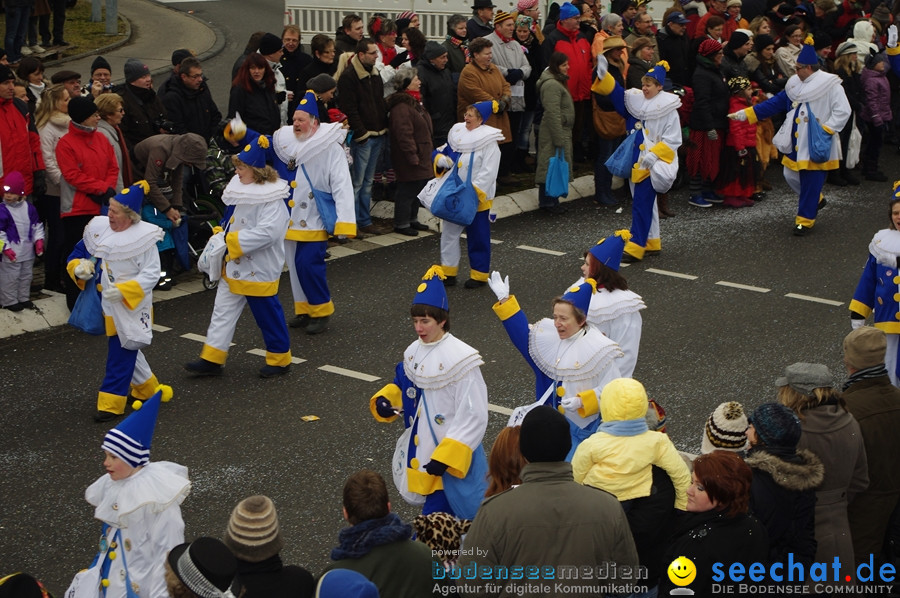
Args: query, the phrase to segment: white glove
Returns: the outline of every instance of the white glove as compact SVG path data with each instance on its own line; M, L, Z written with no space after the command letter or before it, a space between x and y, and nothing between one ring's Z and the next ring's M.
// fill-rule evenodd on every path
M448 170L452 168L454 164L452 160L447 156L443 154L438 154L436 161L436 166L441 169Z
M560 402L564 409L570 411L575 411L583 407L583 403L580 397L576 395L577 396L563 398Z
M897 47L898 43L898 30L897 26L892 24L892 25L888 27L888 31L887 48L893 48Z
M641 159L642 167L649 170L658 160L659 156L652 152L647 152Z
M115 284L111 284L107 287L103 287L102 296L104 300L110 303L117 303L122 301L123 297L122 293Z
M234 116L229 122L232 134L236 139L240 140L246 135L247 129L246 125L239 114L240 113L236 111Z
M734 120L740 121L745 123L748 119L747 115L745 111L741 110L733 113L728 114L728 118Z
M509 279L508 274L504 281L499 272L493 271L488 281L489 286L496 296L498 300L501 302L509 298Z
M859 319L851 318L851 327L854 331L855 330L866 325L866 320L864 319Z
M77 278L83 280L89 280L94 276L95 270L94 263L88 259L81 259L74 269L74 273Z
M597 71L598 80L602 81L607 73L608 71L608 61L602 53L597 56Z

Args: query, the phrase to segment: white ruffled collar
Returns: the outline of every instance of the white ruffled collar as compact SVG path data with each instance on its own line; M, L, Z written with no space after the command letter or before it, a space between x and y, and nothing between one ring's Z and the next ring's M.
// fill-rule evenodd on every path
M642 120L660 118L667 115L681 106L681 101L679 97L674 94L667 92L661 92L649 100L645 98L640 89L627 89L624 98L626 107L629 113L636 118Z
M107 216L95 216L85 228L83 238L87 250L92 256L107 260L121 260L130 259L142 254L164 237L164 230L153 224L143 221L133 224L123 231L115 232L109 227L109 220Z
M471 152L480 150L495 142L499 143L505 138L501 130L484 124L471 131L466 128L465 123L455 123L448 133L448 144L450 148L457 152Z
M290 193L289 183L279 178L274 182L267 182L260 184L245 184L240 181L238 175L234 175L224 190L222 196L222 201L227 205L235 205L262 204L283 199Z
M900 231L889 229L885 229L877 232L870 243L869 247L869 251L880 265L893 268L897 267L897 261L900 256Z
M645 304L640 296L631 291L618 289L611 291L599 286L597 292L592 296L587 316L589 323L598 324L612 320L619 316L636 312L646 308ZM571 286L579 286L585 282L583 276Z
M791 76L786 85L785 91L792 102L799 103L813 101L821 97L830 91L833 87L841 85L841 79L836 75L820 71L816 71L809 76L805 81L801 81L796 74ZM823 119L827 115L822 115Z
M432 343L427 343L417 340L410 344L404 353L404 371L408 378L419 388L427 390L442 388L453 382L457 381L473 369L483 364L483 360L477 350L446 332L441 339Z
M558 381L573 382L594 378L612 364L613 360L623 355L619 346L596 329L589 325L581 331L566 339L560 339L552 319L545 318L532 325L529 334L529 353L537 366L544 374Z
M331 143L340 142L346 137L346 133L340 123L321 123L313 136L307 140L301 141L296 138L292 126L288 125L280 128L273 135L273 147L277 157L285 163L293 162L298 165L307 162L329 147Z
M149 463L124 480L113 481L107 473L88 487L85 493L86 501L95 507L94 517L106 523L120 528L127 528L129 515L141 507L147 507L154 513L160 513L173 504L181 504L190 492L191 486L186 467L172 462L163 461Z

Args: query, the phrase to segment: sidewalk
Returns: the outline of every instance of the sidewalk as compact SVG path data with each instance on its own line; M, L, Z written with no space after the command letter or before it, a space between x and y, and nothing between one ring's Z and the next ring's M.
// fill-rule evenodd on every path
M52 328L66 324L69 316L64 295L43 290L42 294L47 297L34 300L35 308L16 312L0 309L0 339ZM404 242L412 242L429 236L408 237L393 233L363 239L354 239L345 245L334 246L329 249L332 256L329 261ZM493 210L498 219L538 210L537 188L533 188L496 197L493 202ZM154 292L153 298L156 303L204 291L200 277L195 271L179 276L180 282L172 290ZM570 185L569 197L560 200L566 202L582 197L594 197L593 175L576 178ZM393 202L379 202L373 207L372 217L389 219L393 217ZM439 231L440 220L431 215L426 209L420 208L420 221L430 227L433 234ZM131 1L145 3L140 0Z
M219 29L189 14L149 0L118 0L119 15L129 23L129 34L125 40L86 54L70 56L60 60L46 63L48 76L63 69L79 72L84 85L90 78L90 66L97 55L102 55L111 64L114 83L124 82L124 64L128 58L140 58L149 68L153 76L171 71L171 54L174 49L185 48L193 50L201 61L217 55L224 47L226 39Z

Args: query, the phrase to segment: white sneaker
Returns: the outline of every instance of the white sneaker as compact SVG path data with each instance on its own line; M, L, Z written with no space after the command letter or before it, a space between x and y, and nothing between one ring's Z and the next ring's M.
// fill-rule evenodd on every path
M20 54L23 56L29 56L33 54L33 52L30 48L26 46L22 46L20 50Z
M34 53L39 54L44 53L45 49L36 43L35 45L30 46L30 48Z

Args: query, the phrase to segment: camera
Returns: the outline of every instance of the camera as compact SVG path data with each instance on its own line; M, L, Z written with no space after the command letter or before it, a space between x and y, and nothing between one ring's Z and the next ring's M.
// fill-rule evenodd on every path
M154 120L152 124L153 128L158 130L162 130L170 134L175 132L175 124L171 121L161 117Z

